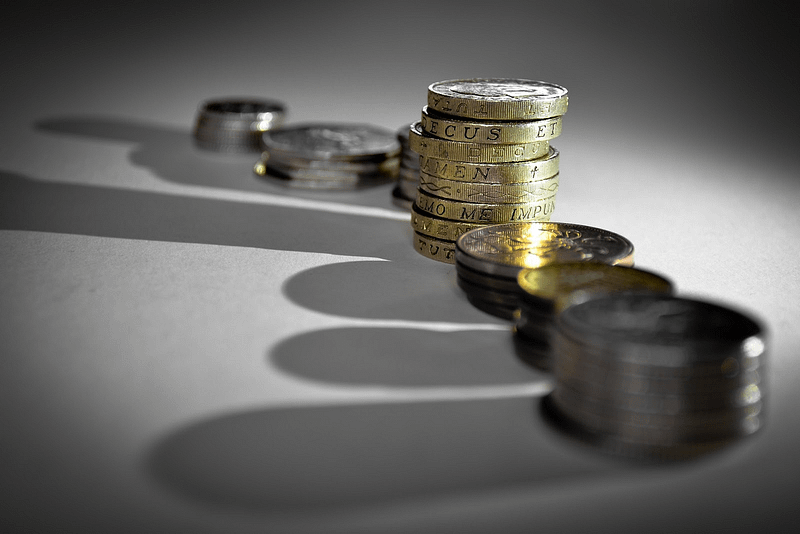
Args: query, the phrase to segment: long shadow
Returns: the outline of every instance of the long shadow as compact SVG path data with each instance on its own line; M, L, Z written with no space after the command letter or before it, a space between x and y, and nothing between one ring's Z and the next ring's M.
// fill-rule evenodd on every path
M359 510L388 503L408 502L429 504L439 498L470 495L486 495L519 487L529 489L562 480L617 476L646 468L577 454L536 422L538 399L525 397L484 400L421 402L253 410L203 420L168 434L154 446L146 460L149 470L161 483L180 493L207 504L271 513L303 514L328 510Z
M490 315L476 308L467 300L464 291L456 284L454 268L425 258L413 251L410 239L404 246L412 257L401 261L359 261L329 264L304 270L287 279L283 287L284 294L294 302L310 309L333 315L374 319L402 319L414 321L477 323L491 323L508 327L508 322Z
M281 180L259 177L253 171L253 166L259 158L259 154L224 154L201 150L194 146L190 128L182 129L167 126L144 123L125 118L98 116L45 118L34 125L36 129L45 133L108 142L119 142L134 145L128 158L133 165L149 169L156 176L166 181L187 185L211 187L309 199L333 201L353 205L380 207L400 210L391 203L391 186L386 184L354 191L316 191L290 188Z
M545 385L551 380L548 375L523 364L514 355L510 330L469 330L453 332L444 332L407 328L371 328L359 327L316 330L286 339L273 348L269 356L271 362L284 371L308 379L344 385L407 387L480 386L541 383Z
M378 217L367 217L317 210L180 196L94 186L47 182L0 170L0 229L64 233L117 238L222 245L396 259L415 254L410 245L409 223Z

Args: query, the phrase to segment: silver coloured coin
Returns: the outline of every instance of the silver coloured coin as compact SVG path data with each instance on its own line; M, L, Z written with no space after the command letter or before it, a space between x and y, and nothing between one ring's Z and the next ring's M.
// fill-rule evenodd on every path
M210 100L202 103L198 110L193 133L195 145L202 149L223 152L252 152L260 150L261 135L269 129L278 127L283 124L287 109L282 102L253 98L229 98Z
M395 133L384 128L367 124L322 123L295 125L267 131L262 137L263 149L273 157L288 157L293 156L302 158L323 160L327 159L342 160L386 159L399 155L401 149Z

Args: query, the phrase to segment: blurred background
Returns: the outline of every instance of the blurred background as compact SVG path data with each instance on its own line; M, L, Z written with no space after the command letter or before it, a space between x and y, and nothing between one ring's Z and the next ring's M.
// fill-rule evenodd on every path
M789 515L796 490L798 343L798 164L797 31L779 6L717 1L404 2L294 0L290 2L18 2L0 20L0 318L3 517L9 531L448 531L600 530L775 529ZM402 213L392 206L389 190L325 194L286 191L252 176L254 158L203 154L191 148L191 129L200 102L215 97L254 96L285 101L290 122L366 122L394 130L419 118L428 85L436 81L477 77L529 78L565 85L571 98L561 137L553 143L561 152L561 186L554 219L612 229L637 246L637 265L671 276L680 291L733 303L763 319L771 334L770 425L751 447L715 462L667 470L634 469L567 447L540 427L531 399L545 393L547 378L509 358L490 362L469 350L506 348L505 324L468 307L449 277L453 272L412 252ZM465 357L456 373L452 354Z

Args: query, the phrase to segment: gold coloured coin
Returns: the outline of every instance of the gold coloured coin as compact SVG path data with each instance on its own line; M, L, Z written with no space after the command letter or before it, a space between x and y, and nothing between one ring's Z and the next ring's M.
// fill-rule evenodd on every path
M564 115L568 105L568 91L560 85L547 82L522 79L496 78L475 78L435 82L428 87L428 106L432 109L448 115L483 120L527 120L547 118Z
M454 255L454 243L451 241L441 240L421 234L418 232L414 232L414 248L421 254L426 257L445 263L452 264L455 262Z
M441 178L420 172L418 180L420 190L442 198L469 202L505 204L515 204L532 203L556 194L559 184L559 174L539 181L508 184L469 183Z
M531 182L553 176L559 172L559 151L551 145L546 156L538 159L524 162L491 163L478 163L460 162L424 156L419 156L419 169L427 174L440 178L471 183L499 183L506 184Z
M669 294L673 291L672 283L664 277L641 269L596 263L582 263L554 264L520 271L517 279L526 299L543 311L549 311L555 314L559 313L568 306L603 294L629 292L646 292Z
M411 150L419 155L455 161L490 163L497 163L523 161L530 161L547 155L549 151L549 145L547 141L498 145L483 144L471 142L453 141L430 136L423 132L419 121L413 123L409 131L409 145Z
M463 120L442 115L430 110L426 105L422 110L420 123L423 131L429 135L449 140L492 144L528 143L538 141L548 141L560 135L562 130L562 118L558 117L547 119L528 121L504 121L482 122Z
M443 199L431 195L422 190L418 190L415 202L422 212L443 218L461 222L473 222L491 224L497 224L518 221L541 221L545 218L549 219L555 207L555 195L538 200L532 203L509 204L475 203Z
M455 220L444 219L430 215L422 211L413 201L416 197L416 190L412 199L411 218L411 223L414 230L424 235L447 241L454 241L464 233L470 230L484 226L489 223L453 221Z
M553 263L596 262L623 265L633 265L633 244L622 236L602 229L569 223L553 222L513 222L479 228L465 233L456 241L456 255L458 261L477 271L507 277L516 277L521 269L541 266Z

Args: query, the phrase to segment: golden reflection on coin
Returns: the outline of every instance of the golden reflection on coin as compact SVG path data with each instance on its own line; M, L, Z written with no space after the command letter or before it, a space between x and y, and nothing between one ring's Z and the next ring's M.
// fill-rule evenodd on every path
M627 266L633 265L634 245L627 239L615 233L598 228L570 223L552 222L535 222L519 223L515 222L488 226L466 232L456 241L456 260L476 270L489 274L516 278L520 269L537 267L553 263L596 262Z
M625 292L648 292L670 294L673 290L672 282L663 277L651 272L635 268L589 262L563 263L546 265L541 267L524 269L519 272L517 279L520 288L524 291L523 297L533 303L541 312L550 311L557 314L568 306L602 294Z

